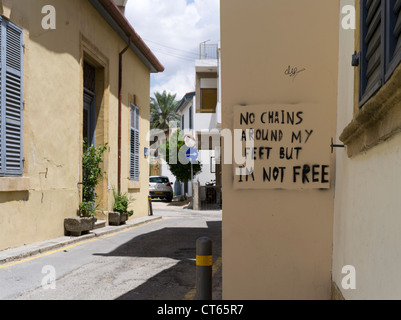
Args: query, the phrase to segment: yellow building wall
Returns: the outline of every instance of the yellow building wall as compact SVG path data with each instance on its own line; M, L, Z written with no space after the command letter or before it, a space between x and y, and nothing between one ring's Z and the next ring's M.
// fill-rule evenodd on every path
M97 83L104 93L97 96L100 111L96 128L97 142L108 142L109 148L105 154L104 169L106 173L100 187L101 211L111 210L113 205L113 187L117 187L118 121L118 67L119 53L127 46L87 0L8 0L4 0L1 13L12 22L24 29L24 87L23 136L24 178L0 178L0 250L64 235L64 218L75 216L81 199L82 160L83 84L83 58L95 61L100 71ZM149 128L150 80L149 70L132 51L128 50L123 57L122 158L122 192L129 192L129 197L135 199L130 208L135 211L134 218L148 215L148 187L149 165L143 151L150 144L145 140ZM134 95L140 110L140 183L129 182L130 137L130 114L129 101ZM56 8L57 18L56 30L42 30L41 21L44 16L41 12L44 5L52 5Z
M240 189L234 187L234 168L226 162L223 167L223 297L228 300L245 299L329 299L331 291L331 273L333 220L334 172L335 162L330 147L331 137L335 137L336 131L339 1L331 0L255 0L251 1L233 0L221 0L222 90L222 129L234 129L235 106L244 106L243 110L252 105L287 105L300 106L313 105L319 109L319 116L309 118L319 136L315 138L321 146L312 151L312 155L327 157L331 170L330 185L328 189L306 189L302 190L250 188ZM294 78L287 71L289 66L305 70Z

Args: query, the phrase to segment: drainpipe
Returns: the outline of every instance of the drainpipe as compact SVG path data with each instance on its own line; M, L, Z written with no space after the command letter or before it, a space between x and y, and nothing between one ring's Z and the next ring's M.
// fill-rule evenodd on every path
M122 78L123 66L122 59L125 52L130 48L131 44L131 37L129 37L129 41L127 47L122 50L119 54L119 91L118 112L118 191L121 192L121 165L122 145Z

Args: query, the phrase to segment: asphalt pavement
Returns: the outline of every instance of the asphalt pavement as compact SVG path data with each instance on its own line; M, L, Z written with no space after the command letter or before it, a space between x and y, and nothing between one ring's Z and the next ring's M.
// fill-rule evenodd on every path
M213 293L213 300L222 300L221 211L195 211L187 209L189 203L167 203L160 201L153 201L154 216L130 220L126 225L118 227L104 227L79 238L63 237L0 252L0 299L45 300L73 300L77 299L100 300L194 300L196 291L194 283L196 249L195 240L202 236L209 236L214 240ZM57 290L43 290L41 284L53 265L57 272ZM50 266L49 270L43 269Z
M170 203L159 200L153 200L152 205L155 211L153 216L144 217L130 220L124 225L120 226L108 226L91 231L89 234L78 237L65 236L34 243L6 250L0 251L0 265L46 253L50 251L94 238L104 236L108 234L117 232L129 228L137 227L144 224L162 219L162 216L157 214L158 211L162 213L164 211L175 211L179 212L183 210L187 213L194 212L193 210L189 210L189 201L174 201Z

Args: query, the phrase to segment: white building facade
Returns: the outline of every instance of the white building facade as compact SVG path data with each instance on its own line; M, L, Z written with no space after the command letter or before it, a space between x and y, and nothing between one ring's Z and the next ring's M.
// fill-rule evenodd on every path
M221 111L221 104L220 53L220 46L216 44L211 45L207 44L201 44L201 50L200 59L195 61L195 66L196 80L195 91L189 92L182 98L176 110L179 115L181 120L180 129L186 134L192 135L197 141L197 149L199 153L198 161L202 164L202 172L194 177L194 182L196 182L201 186L213 185L217 186L221 186L220 145ZM174 184L175 196L186 195L192 198L193 187L191 182L179 184L169 170L167 163L163 162L161 166L161 175L169 177L170 181ZM201 199L205 197L203 189L201 191Z

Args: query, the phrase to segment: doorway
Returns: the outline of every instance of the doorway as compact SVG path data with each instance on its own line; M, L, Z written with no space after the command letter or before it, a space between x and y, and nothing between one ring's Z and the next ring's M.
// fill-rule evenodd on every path
M83 138L87 140L87 145L97 147L103 146L108 142L109 110L109 61L89 40L82 36L81 37L82 84L81 88L83 105L81 110L82 114L81 135L81 149L83 152L82 145ZM96 188L97 199L96 206L98 209L98 220L104 219L103 211L107 211L111 204L109 202L109 175L105 174ZM103 161L100 165L102 172L109 172L109 150L103 154Z
M84 81L83 104L83 138L86 142L88 146L95 146L95 140L96 116L95 112L96 100L96 69L85 61L84 64Z

